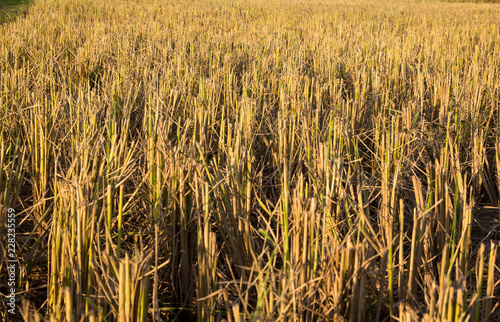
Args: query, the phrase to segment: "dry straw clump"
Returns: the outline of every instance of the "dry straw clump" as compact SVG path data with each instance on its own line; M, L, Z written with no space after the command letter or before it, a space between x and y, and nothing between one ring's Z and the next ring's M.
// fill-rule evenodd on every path
M498 239L500 187L500 7L490 4L388 2L366 1L221 1L37 0L25 16L0 26L0 195L2 206L2 238L7 208L17 209L18 305L25 320L81 321L189 320L212 321L398 321L489 321L500 319ZM13 319L2 309L1 319ZM7 279L2 266L1 283Z

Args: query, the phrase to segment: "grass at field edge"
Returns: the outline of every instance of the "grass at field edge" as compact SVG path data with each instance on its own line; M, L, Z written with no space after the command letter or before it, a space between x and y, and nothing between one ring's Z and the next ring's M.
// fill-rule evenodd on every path
M28 7L32 0L0 0L0 24L2 24L11 21L16 17L20 15L26 14Z

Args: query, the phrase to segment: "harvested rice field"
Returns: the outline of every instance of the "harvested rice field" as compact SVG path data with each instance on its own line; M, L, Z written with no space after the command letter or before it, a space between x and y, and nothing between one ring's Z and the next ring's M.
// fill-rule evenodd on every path
M0 28L0 321L500 321L500 110L500 3L439 1L319 0L178 0L35 0L1 22Z

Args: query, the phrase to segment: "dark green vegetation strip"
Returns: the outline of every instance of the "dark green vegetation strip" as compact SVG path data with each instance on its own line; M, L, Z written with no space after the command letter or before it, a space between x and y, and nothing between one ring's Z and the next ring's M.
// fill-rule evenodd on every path
M13 20L17 16L26 13L28 9L28 5L33 1L31 0L0 0L0 23L4 23Z

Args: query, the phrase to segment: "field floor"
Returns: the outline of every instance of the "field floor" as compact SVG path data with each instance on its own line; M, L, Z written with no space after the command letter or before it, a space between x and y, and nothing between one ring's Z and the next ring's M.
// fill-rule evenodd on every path
M426 1L228 0L35 0L19 15L2 20L0 31L0 320L7 321L460 321L500 321L500 313L500 37L500 4Z

